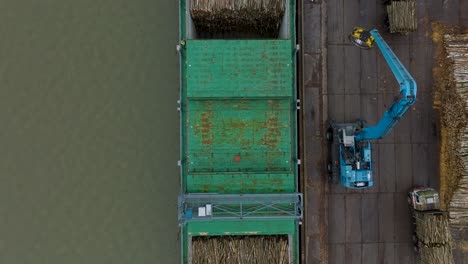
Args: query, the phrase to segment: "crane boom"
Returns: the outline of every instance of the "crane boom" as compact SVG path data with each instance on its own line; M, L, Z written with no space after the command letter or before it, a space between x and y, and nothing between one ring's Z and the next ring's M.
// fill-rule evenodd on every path
M410 107L416 101L417 85L414 79L400 61L392 50L384 40L377 30L373 28L370 33L386 61L399 84L400 93L400 97L398 101L394 102L392 106L385 112L381 120L374 126L366 127L356 134L355 140L359 141L364 140L371 140L380 139L386 136L393 128Z

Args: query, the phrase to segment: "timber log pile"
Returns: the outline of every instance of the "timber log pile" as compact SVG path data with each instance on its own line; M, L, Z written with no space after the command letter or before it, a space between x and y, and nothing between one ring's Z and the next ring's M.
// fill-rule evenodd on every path
M468 227L468 126L467 122L468 104L468 34L444 34L444 46L447 53L447 57L451 62L451 69L453 81L453 84L457 93L462 100L463 105L460 106L461 113L457 114L464 118L463 123L458 122L459 124L463 124L464 126L460 128L460 139L459 148L454 152L461 160L463 170L460 169L457 186L450 201L449 208L452 227Z
M212 33L229 32L256 32L263 35L277 35L281 21L285 11L285 0L191 0L190 5L190 12L196 28L200 31Z
M447 214L445 213L431 213L415 211L414 216L416 222L416 226L415 231L420 242L429 247L436 247L444 245L450 243L451 237Z
M211 237L194 237L192 243L192 250L191 263L198 264L216 264L220 263L227 264L236 264L240 263L259 264L270 263L285 264L290 263L288 245L288 236L213 236Z
M418 240L418 244L420 263L429 264L437 264L441 263L450 264L454 263L451 247L452 244L448 218L447 213L440 212L436 213L414 211L413 213L415 221L415 230Z
M387 9L389 28L390 33L400 33L405 34L409 32L415 31L417 28L416 9L416 5L414 0L407 0L405 1L391 1L389 5L387 5Z
M425 264L442 264L440 263L449 264L453 264L454 262L451 247L448 245L441 246L437 247L428 247L420 244L419 249L419 254L420 262L418 263Z
M456 29L441 29L440 25L435 27L433 35L438 35L439 43L442 44L442 48L439 52L437 61L438 67L434 69L434 78L437 87L434 104L440 109L441 125L441 195L442 205L450 212L450 223L452 227L468 227L468 34L457 33ZM451 33L443 33L448 30Z

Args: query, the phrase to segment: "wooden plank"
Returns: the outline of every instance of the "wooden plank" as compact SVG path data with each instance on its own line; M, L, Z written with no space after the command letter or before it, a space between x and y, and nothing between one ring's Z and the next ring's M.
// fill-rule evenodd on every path
M421 144L412 144L412 149L413 173L412 171L413 177L413 184L416 186L428 186L428 179L430 174L438 173L438 171L430 171L428 164L429 156L436 156L432 153L428 153L428 144Z
M420 98L416 104L412 107L411 111L412 121L411 125L412 135L412 143L431 143L436 138L435 133L434 126L436 125L433 118L434 114L431 106L429 100L431 99L427 98Z
M395 254L394 243L383 243L379 244L379 264L395 264Z
M322 59L321 54L304 54L303 59L304 66L303 75L304 84L306 88L309 87L320 87L322 82Z
M395 176L395 148L393 144L380 144L379 147L379 192L394 192L396 183Z
M408 144L411 143L412 135L412 121L413 117L412 113L412 109L410 107L407 112L399 121L396 125L394 129L395 144L396 143L404 143Z
M360 76L361 76L360 72L361 70L359 66L361 65L360 59L361 59L360 53L361 49L353 45L347 45L343 47L344 51L344 55L343 59L344 63L344 90L346 94L360 94ZM347 2L349 1L344 1Z
M360 108L361 112L360 114L360 118L366 121L366 125L368 126L372 126L376 124L377 124L381 117L378 112L378 96L375 94L361 94L360 97L360 103L361 107Z
M328 98L328 118L331 120L335 120L335 121L340 123L345 122L345 96L341 94L341 95L336 94L334 95L329 95Z
M417 61L429 59L432 59L432 49L433 45L431 37L432 30L430 21L429 16L434 17L429 14L429 7L434 1L425 2L421 1L416 1L416 13L418 17L418 29L410 34L409 33L410 43L410 51L412 54L410 73L414 76L413 72L417 70L424 72L423 68L432 67L432 65L419 65L423 67L413 68L413 64L414 65L420 64ZM430 71L429 74L433 74Z
M468 10L468 1L460 0L459 1L460 6L459 11L459 24L466 27L467 25L468 27L468 12L465 11Z
M430 186L436 189L436 190L439 189L440 185L439 172L440 167L439 159L439 155L429 155L427 162L427 166L428 170L430 173L428 176L428 186ZM439 151L439 145L437 141L430 144L428 144L428 152L431 153L438 153Z
M325 244L320 241L320 240L313 237L308 236L307 238L307 242L305 256L305 262L303 263L321 263L322 259L324 259L324 258L321 254L321 252L327 252L328 250L328 244L325 243ZM327 247L324 250L323 247Z
M458 1L460 0L450 1L445 0L443 1L442 2L442 9L444 11L440 13L442 13L441 22L446 22L444 23L455 25L459 25L460 19L460 15L459 11L461 6L460 2L466 1L467 0ZM465 9L464 12L467 13L468 9Z
M379 210L378 208L379 215L379 242L394 242L394 230L395 226L394 217L394 197L393 193L379 193Z
M343 37L344 43L350 44L348 37L349 33L350 35L354 27L357 26L361 26L359 17L360 12L359 8L360 8L359 0L344 0L343 3L343 9L344 7L343 16Z
M345 188L342 184L338 182L339 183L330 183L330 193L335 194L346 194L348 192L348 188Z
M310 54L317 53L321 53L321 25L320 21L321 15L321 5L310 1L303 1L303 18L305 30L303 32L304 53Z
M395 242L404 242L408 243L412 242L412 219L407 201L407 196L406 191L401 193L394 194L395 202L395 220L394 218L395 224Z
M377 24L377 5L382 5L377 1L359 1L359 13L358 11L359 17L359 26L363 27L367 29L371 29L375 27Z
M327 245L323 243L324 241L320 238L323 236L322 231L320 227L321 223L320 207L321 199L321 195L319 192L311 190L310 188L306 188L307 192L305 196L306 202L305 201L307 216L304 220L305 220L305 241L306 239L305 248L305 252L308 262L313 263L318 263L321 257L322 257L320 253Z
M411 53L413 54L409 70L416 81L418 87L417 100L411 109L411 119L412 143L428 143L434 139L432 127L433 125L432 118L434 114L432 107L432 89L433 85L432 76L432 67L434 62L432 56L428 56L428 54L433 54L432 42L427 36L418 34L412 37ZM425 24L426 30L431 30Z
M344 53L343 46L336 46L328 46L328 58L327 56L328 62L327 66L328 78L328 94L344 94L345 90L344 83L344 76L345 72L344 65L344 57L343 59Z
M369 243L378 242L379 236L379 207L378 194L367 194L362 196L361 217L362 222L361 226L362 234L361 233L363 243Z
M360 102L361 96L358 94L345 94L344 98L345 100L345 118L344 116L345 122L354 122L359 119L361 119L361 107Z
M408 191L412 186L412 157L411 153L412 153L411 149L412 145L410 144L395 144L395 160L396 168L395 166L396 186L396 191L404 193Z
M327 17L329 18L327 21L327 32L328 32L327 36L329 44L342 44L344 40L343 37L343 31L344 33L343 27L344 7L343 0L328 0L327 3Z
M321 114L320 103L320 88L316 87L306 87L303 91L304 95L302 107L303 109L303 116L304 134L303 136L307 138L311 138L319 136L321 131L321 119L320 112ZM318 151L315 148L314 151Z
M374 94L378 93L378 82L377 51L373 50L361 50L360 53L360 85L362 94Z
M331 243L333 244L329 244L329 261L328 263L340 264L344 264L346 263L345 254L345 249L344 244L339 244Z
M379 244L377 243L364 243L362 246L362 264L374 264L378 263Z
M432 79L432 69L434 61L433 56L434 52L434 48L433 43L431 38L430 38L432 31L431 25L427 22L425 23L421 23L418 30L410 35L410 49L411 59L409 64L404 64L407 66L408 70L417 82L420 99L427 96L431 97L431 95L426 93L432 90L432 86L429 84Z
M400 263L411 264L415 263L416 259L416 255L413 249L413 243L411 242L409 243L399 243L395 244L395 257L396 263Z
M361 242L361 233L362 235L361 228L361 194L348 194L345 198L346 217L345 222L345 235L346 233L345 239L346 243L356 243Z
M361 244L345 244L345 253L346 263L349 264L361 264L362 262L362 248Z
M337 194L329 195L329 218L328 225L329 243L341 243L345 242L345 227L344 223L346 215L345 214L345 200L344 195Z

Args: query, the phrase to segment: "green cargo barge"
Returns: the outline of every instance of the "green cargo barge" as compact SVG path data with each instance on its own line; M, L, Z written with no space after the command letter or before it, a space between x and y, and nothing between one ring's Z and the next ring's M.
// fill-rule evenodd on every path
M180 44L178 48L181 61L181 93L179 105L181 121L181 194L179 198L179 219L181 230L182 263L195 263L194 242L201 243L210 237L218 239L245 236L263 238L283 236L287 245L287 263L299 263L299 225L303 214L302 196L298 191L298 181L297 112L296 78L295 1L285 0L285 11L278 30L277 38L236 39L207 37L203 32L198 32L190 13L190 0L180 0Z

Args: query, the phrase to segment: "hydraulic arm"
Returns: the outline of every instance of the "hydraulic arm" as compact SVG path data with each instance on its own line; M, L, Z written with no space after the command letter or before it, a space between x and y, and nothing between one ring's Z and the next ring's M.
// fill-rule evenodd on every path
M382 54L399 84L400 94L399 100L395 101L391 107L385 112L383 117L375 126L365 127L355 136L355 141L380 139L386 136L398 122L400 118L404 115L409 108L416 101L417 87L415 80L403 65L376 29L370 31L366 31L361 28L355 28L350 38L356 45L362 48L371 48L375 42Z

